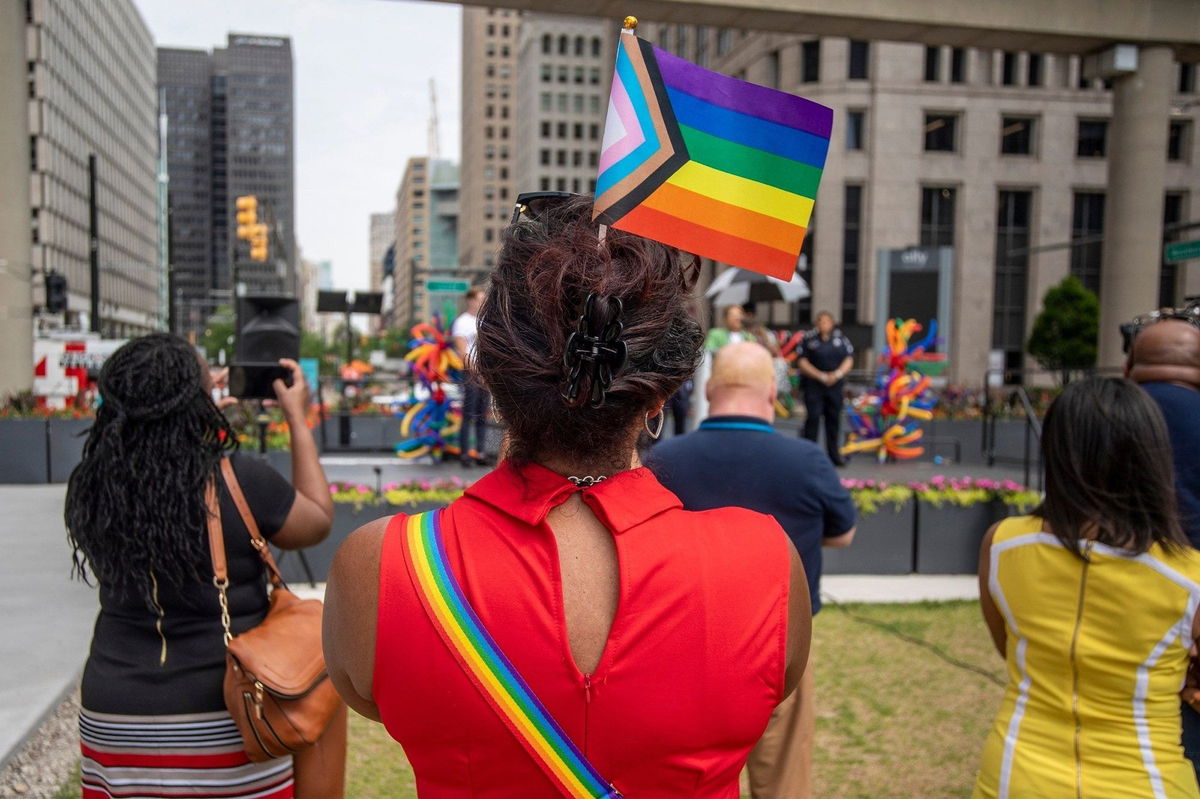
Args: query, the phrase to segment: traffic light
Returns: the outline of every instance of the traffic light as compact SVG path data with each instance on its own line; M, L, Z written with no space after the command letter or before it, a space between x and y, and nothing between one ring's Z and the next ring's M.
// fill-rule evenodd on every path
M252 195L238 196L235 201L237 230L237 238L245 240L250 240L253 234L253 227L258 224L257 208L258 204L256 196Z
M244 195L236 198L236 232L237 238L248 242L250 246L249 255L252 260L265 262L268 258L268 225L258 222L258 201L255 195Z
M50 313L59 313L67 310L68 305L67 294L67 281L65 276L52 272L45 275L45 310Z
M260 223L253 226L252 234L250 240L250 259L257 261L266 261L268 258L268 227L264 224Z

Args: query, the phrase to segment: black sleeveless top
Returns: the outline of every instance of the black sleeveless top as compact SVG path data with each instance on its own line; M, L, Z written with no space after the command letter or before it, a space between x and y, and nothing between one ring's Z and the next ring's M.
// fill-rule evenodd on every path
M158 585L158 601L163 610L161 636L157 627L158 617L134 592L122 592L102 583L99 592L101 608L95 625L90 652L82 677L81 706L93 712L133 715L165 715L210 712L224 709L222 686L225 668L225 652L217 590L211 581L211 562L206 559L197 569L205 579L176 586L162 580ZM249 534L222 479L219 483L219 501L230 580L228 592L232 631L236 634L259 624L267 610L266 570L251 544ZM269 539L281 528L295 500L295 489L264 461L234 453L231 464L262 535Z

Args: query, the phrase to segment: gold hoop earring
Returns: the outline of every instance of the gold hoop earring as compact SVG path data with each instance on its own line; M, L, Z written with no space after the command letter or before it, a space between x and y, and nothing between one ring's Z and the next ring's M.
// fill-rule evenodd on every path
M658 440L662 432L665 421L665 413L660 409L657 415L658 422L655 429L651 429L650 424L650 417L647 411L644 420L644 426L647 433L653 440Z

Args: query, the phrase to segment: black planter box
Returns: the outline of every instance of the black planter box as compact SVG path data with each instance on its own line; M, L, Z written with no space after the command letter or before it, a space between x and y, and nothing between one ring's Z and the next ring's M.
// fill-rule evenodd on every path
M34 484L47 483L49 476L49 468L47 434L47 419L5 419L0 421L0 484Z
M336 451L340 449L360 449L383 450L392 447L398 438L398 422L393 416L375 415L352 416L350 418L350 438L347 446L343 447L340 440L341 418L337 416L332 416L324 420L322 435L317 437L323 440L323 446L326 451ZM396 438L388 442L386 437L394 423Z
M1005 515L1005 506L999 503L987 502L965 507L949 504L937 506L925 501L919 501L916 515L916 572L922 574L977 574L980 545L990 526Z
M338 548L350 534L363 525L378 518L393 516L398 513L413 514L442 507L440 503L421 503L414 505L396 506L388 504L370 504L359 506L347 503L334 503L335 510L332 528L328 537L318 545L301 550L316 582L324 582L327 578L333 558ZM281 573L288 583L303 584L310 580L296 551L284 551L273 548Z
M88 432L94 423L94 419L59 419L51 418L48 423L49 483L66 483L71 472L81 459Z
M878 512L868 515L860 515L854 540L850 547L843 549L827 548L823 550L823 574L907 574L913 571L915 502L908 500L895 511L891 505L885 505Z

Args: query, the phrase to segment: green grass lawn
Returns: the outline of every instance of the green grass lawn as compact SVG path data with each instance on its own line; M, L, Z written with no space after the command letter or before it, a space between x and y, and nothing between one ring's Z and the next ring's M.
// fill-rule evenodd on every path
M994 652L975 601L905 605L827 605L814 622L813 664L816 669L817 733L814 770L814 795L823 799L945 798L970 796L982 746L1000 699L1004 674L1002 659ZM353 799L410 799L415 796L414 778L400 748L378 724L352 716L347 795ZM900 636L925 642L926 647Z

